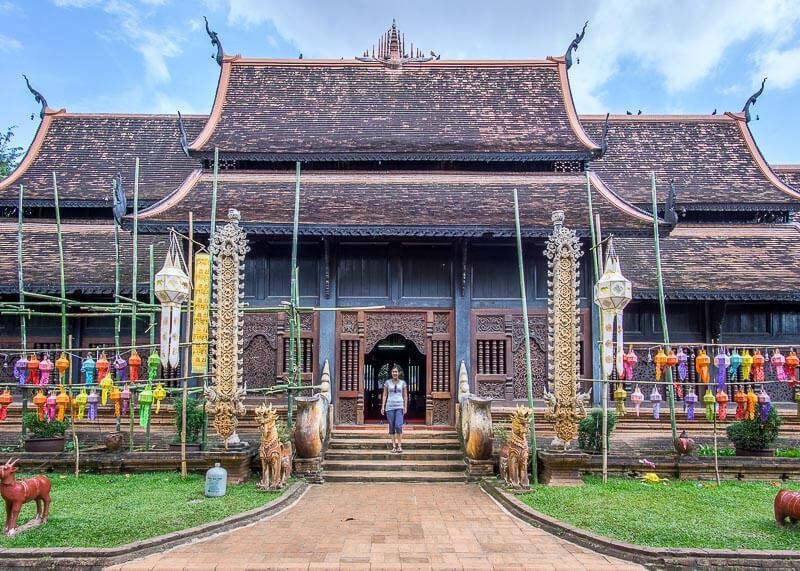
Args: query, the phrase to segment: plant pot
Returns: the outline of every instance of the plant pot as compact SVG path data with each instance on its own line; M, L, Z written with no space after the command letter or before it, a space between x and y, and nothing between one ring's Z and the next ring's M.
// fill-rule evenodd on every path
M200 443L192 443L186 442L186 451L191 452L200 451L201 445ZM181 448L181 443L169 443L169 451L176 451L180 452Z
M63 452L65 444L65 438L63 437L49 438L29 438L24 441L24 450L27 452Z
M748 449L735 447L735 456L752 457L773 457L775 453L775 448L753 449Z

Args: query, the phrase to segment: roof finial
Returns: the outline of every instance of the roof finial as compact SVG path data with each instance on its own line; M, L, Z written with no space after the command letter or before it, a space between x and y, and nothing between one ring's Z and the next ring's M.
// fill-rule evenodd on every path
M123 186L123 181L121 173L117 173L116 177L112 179L113 197L113 207L112 209L113 215L118 224L120 224L127 211L127 201Z
M186 157L190 157L188 146L188 139L187 134L182 118L180 111L177 112L178 118L179 139L181 148Z
M397 29L396 20L393 19L391 28L379 38L377 45L373 47L371 56L366 50L362 56L356 57L357 60L367 62L377 62L382 63L393 69L398 69L407 63L420 63L440 58L431 51L431 57L423 56L421 51L417 48L415 53L413 45L410 52L406 53L406 45L405 36Z
M751 120L750 107L755 104L758 98L763 92L765 84L767 78L765 77L762 81L761 87L754 93L750 96L744 106L742 111L745 115L745 119L748 124Z
M211 41L212 46L215 46L217 50L216 55L211 55L212 59L215 59L219 66L222 66L223 62L224 54L223 48L220 40L218 34L210 29L208 21L204 15L205 25L206 31Z
M600 157L604 156L607 150L608 146L608 142L609 122L610 113L607 113L605 118L602 135L600 150Z
M36 102L41 104L40 117L42 120L45 116L45 112L48 107L47 101L41 93L32 87L26 75L22 74L26 82L27 86L29 90L33 95ZM30 117L33 118L33 115Z
M673 177L670 182L665 204L664 221L670 225L675 225L678 221L678 216L676 210L676 201L677 199L675 187L675 180Z
M569 45L566 51L565 55L566 69L570 69L572 65L572 52L578 49L579 44L584 38L588 21L586 21L580 33L576 33L575 37Z

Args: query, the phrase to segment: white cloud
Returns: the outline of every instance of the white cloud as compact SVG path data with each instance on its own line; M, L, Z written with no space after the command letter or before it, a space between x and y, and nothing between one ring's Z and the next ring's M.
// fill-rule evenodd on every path
M58 7L63 7L84 8L100 4L102 0L53 0L55 5Z
M779 52L781 38L791 38L800 21L800 3L795 0L763 0L757 4L747 0L675 0L616 0L549 3L547 7L531 2L467 0L457 3L408 1L389 5L365 0L350 2L346 11L339 3L304 0L227 0L229 24L249 27L271 22L279 34L307 57L352 57L370 46L397 16L399 29L426 51L433 49L447 58L535 58L562 54L585 19L590 21L586 36L577 53L583 65L571 68L573 95L581 113L604 111L604 86L627 62L658 73L667 91L676 92L690 89L718 68L729 50L750 39L765 47L764 65L796 62L795 51ZM784 82L797 81L786 65ZM751 73L743 68L743 76Z
M14 38L0 34L0 53L8 53L22 49L22 45L20 41Z
M770 87L781 88L790 88L800 81L800 44L799 46L782 51L778 50L771 50L762 54L757 58L759 65L759 69L757 75L759 82L761 77L768 77L768 83Z

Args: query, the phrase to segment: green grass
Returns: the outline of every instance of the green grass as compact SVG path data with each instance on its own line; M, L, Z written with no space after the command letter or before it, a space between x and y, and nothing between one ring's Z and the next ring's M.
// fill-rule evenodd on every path
M724 481L720 487L708 483L672 481L664 485L647 485L636 480L611 477L605 487L599 477L588 476L584 478L586 485L577 487L540 486L521 496L521 500L539 512L604 536L635 544L662 547L777 549L800 550L800 526L782 528L774 522L773 500L780 487L800 491L800 484L794 483L776 486L766 482L742 483Z
M214 521L264 505L278 496L279 492L258 492L253 482L229 487L225 497L207 499L204 495L204 476L192 475L182 481L178 473L160 473L121 475L82 475L77 479L70 475L49 474L52 484L50 517L47 524L22 533L10 540L0 533L0 547L113 547ZM36 512L34 502L24 505L18 524L28 522Z

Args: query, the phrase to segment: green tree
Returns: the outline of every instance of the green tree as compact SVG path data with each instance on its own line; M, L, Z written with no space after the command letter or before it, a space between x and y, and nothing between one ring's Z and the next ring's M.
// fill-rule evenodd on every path
M23 147L13 147L11 141L14 135L14 130L17 126L10 126L4 134L0 134L0 180L8 176L16 166L19 158L22 155Z

